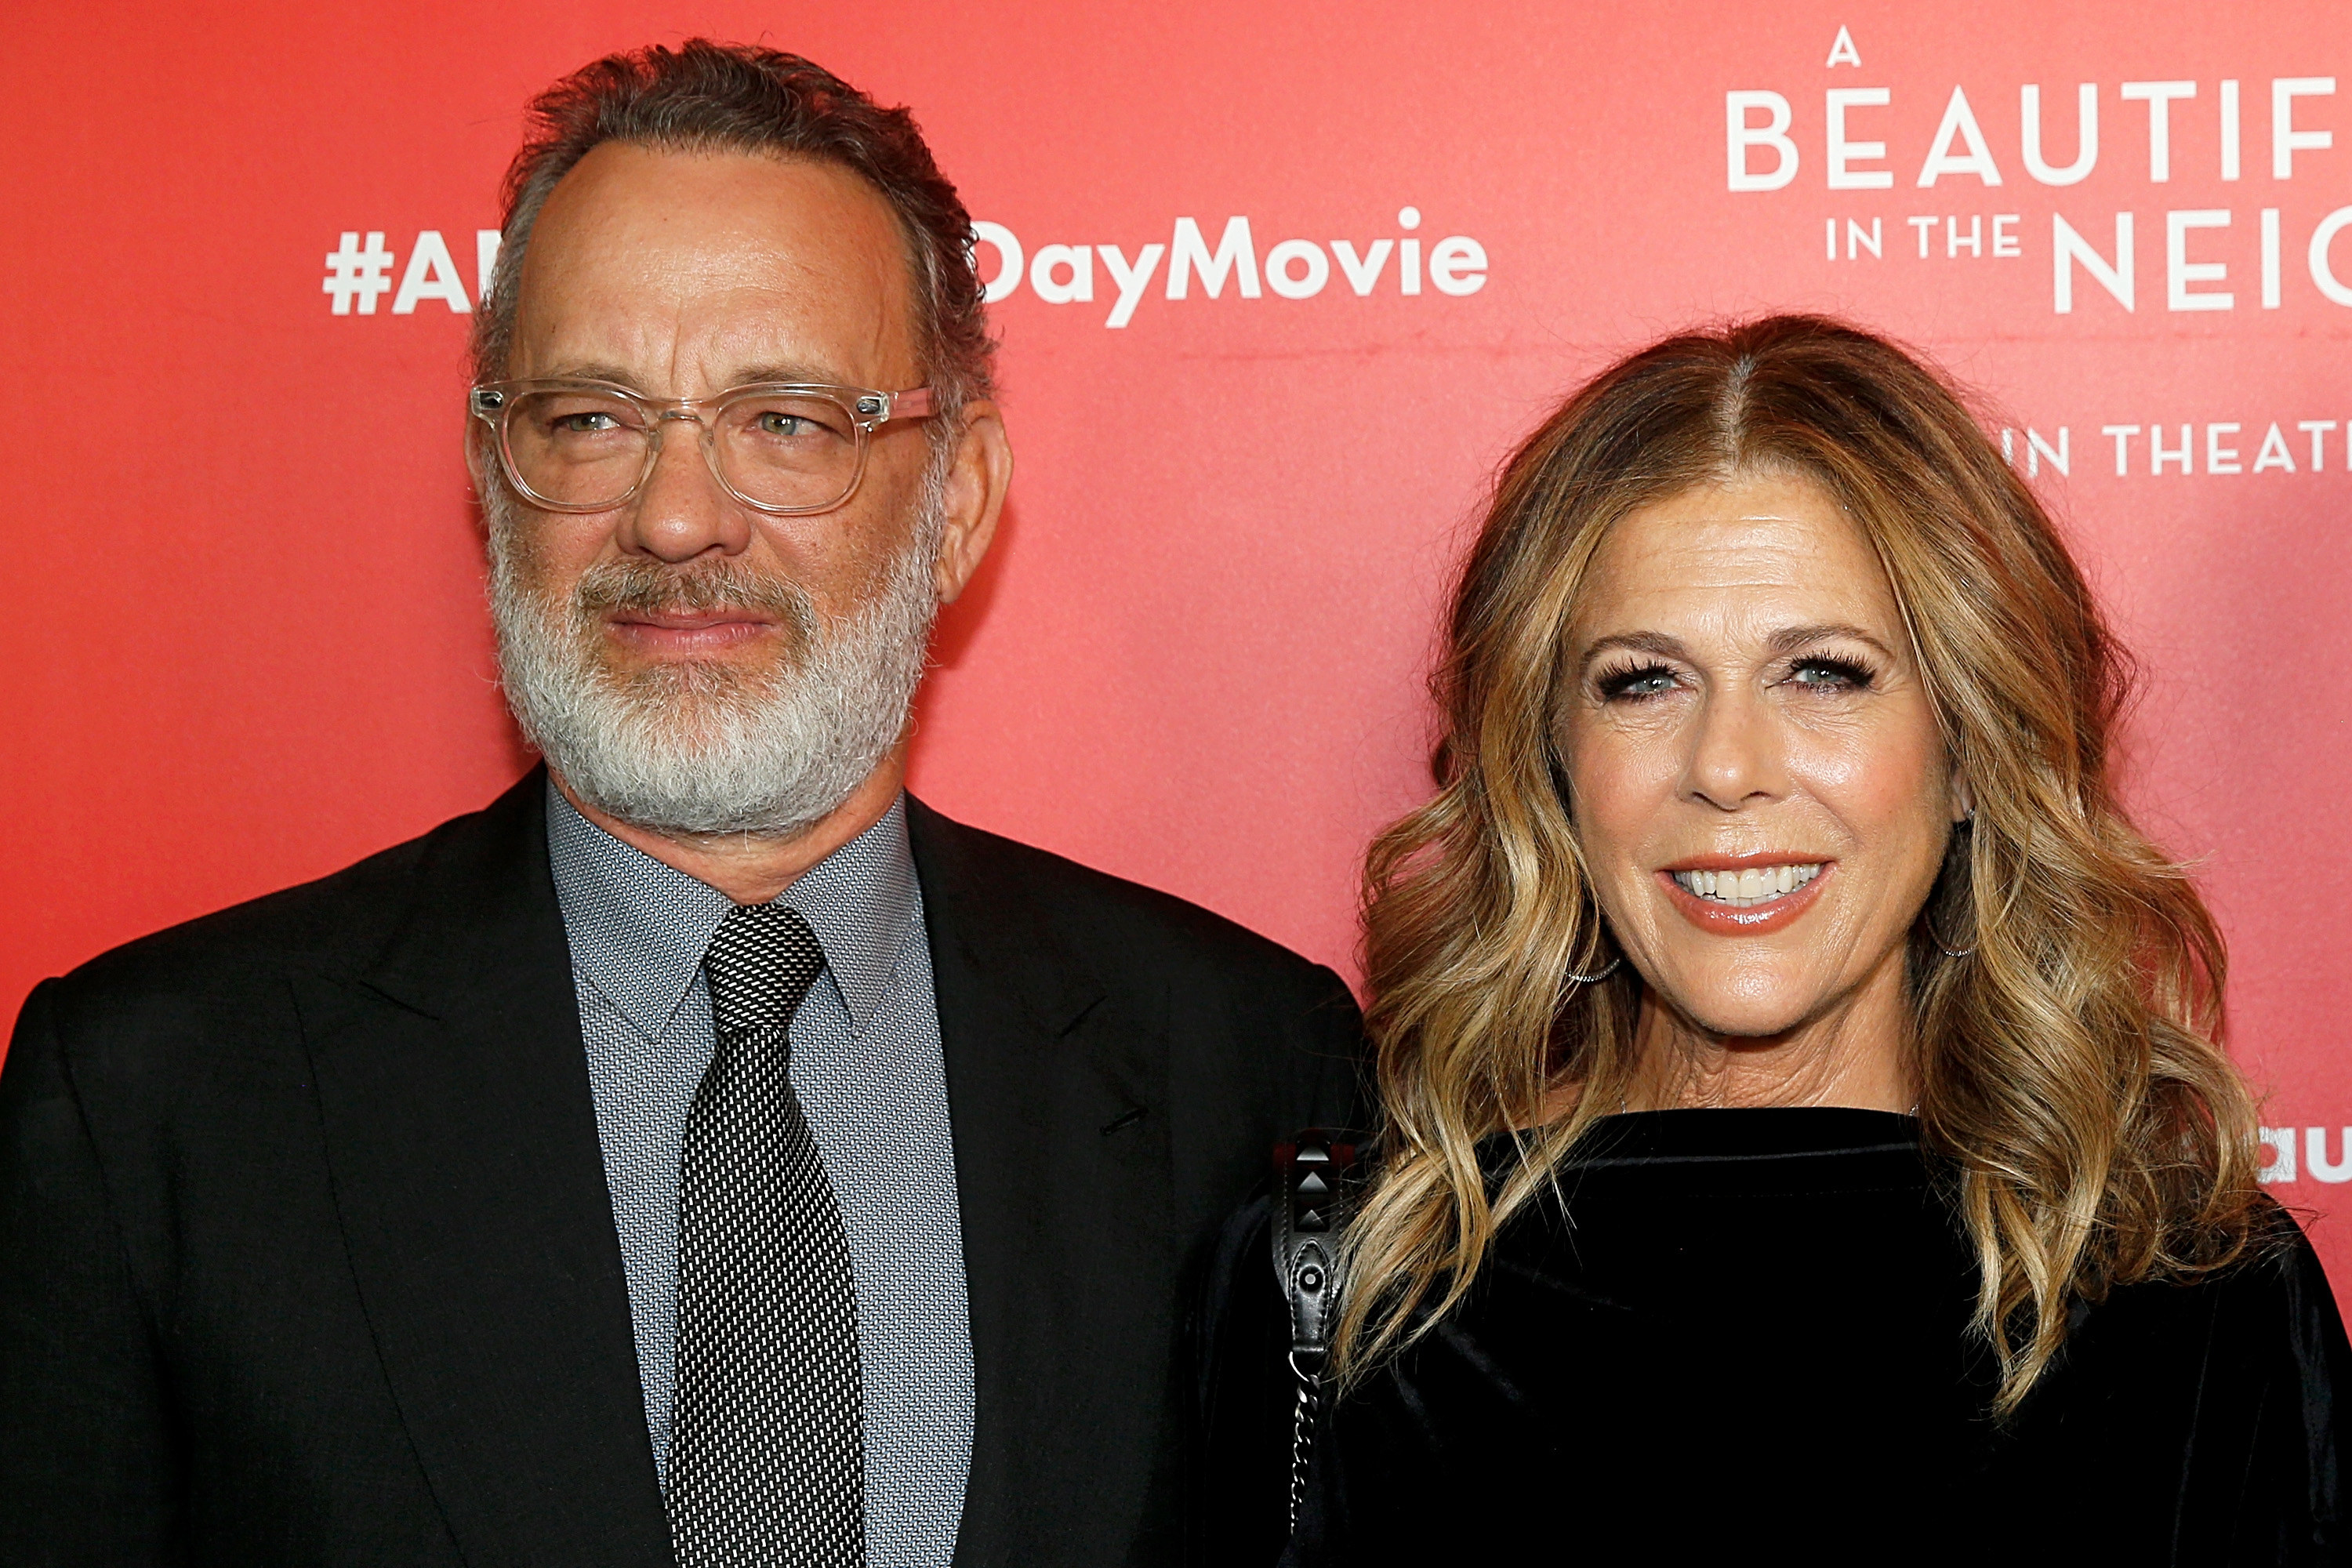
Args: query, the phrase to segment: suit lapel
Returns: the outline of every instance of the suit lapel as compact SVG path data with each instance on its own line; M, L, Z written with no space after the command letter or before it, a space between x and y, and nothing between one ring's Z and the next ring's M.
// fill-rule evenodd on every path
M644 1423L625 1279L605 1184L567 952L545 847L543 775L536 770L487 812L452 824L427 842L415 878L416 901L386 952L358 976L311 980L298 987L340 1213L359 1288L404 1421L451 1531L471 1562L650 1565L670 1562L668 1535Z
M1165 1242L1153 1226L1169 1205L1163 1019L1111 993L1024 888L995 868L985 839L909 800L909 827L929 934L954 1141L976 1383L974 1453L955 1559L961 1568L1044 1560L1110 1563L1125 1559L1149 1480L1144 1457L1155 1451L1164 1328L1151 1321L1175 1300Z

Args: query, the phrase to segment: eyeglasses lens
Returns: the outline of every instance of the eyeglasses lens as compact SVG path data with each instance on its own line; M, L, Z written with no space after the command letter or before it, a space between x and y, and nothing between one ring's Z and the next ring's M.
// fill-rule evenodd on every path
M782 511L823 510L843 500L856 483L861 432L845 405L823 395L753 393L721 405L711 420L709 449L722 478L735 492L756 505ZM554 390L530 392L513 401L508 412L504 444L517 478L531 494L561 507L590 511L618 504L627 499L646 473L656 430L641 408L626 399L588 391Z

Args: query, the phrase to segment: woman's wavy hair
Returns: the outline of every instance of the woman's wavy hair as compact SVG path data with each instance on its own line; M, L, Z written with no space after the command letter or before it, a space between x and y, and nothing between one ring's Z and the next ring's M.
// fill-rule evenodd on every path
M1629 1084L1640 975L1571 986L1563 976L1597 968L1609 952L1573 826L1559 724L1574 679L1567 635L1591 561L1615 521L1688 487L1763 471L1816 481L1867 536L1892 584L1950 758L1972 786L1974 826L1958 830L1907 950L1922 1141L1947 1178L1981 1268L1975 1326L1999 1358L1998 1415L2012 1413L2061 1348L2071 1306L2135 1280L2185 1278L2231 1265L2269 1244L2276 1210L2259 1195L2256 1105L2220 1044L2224 953L2214 922L2185 873L2137 830L2116 798L2112 745L2129 685L2128 667L2050 518L1945 383L1880 337L1819 317L1780 316L1667 339L1613 365L1578 392L1509 458L1463 574L1433 691L1443 716L1433 798L1378 837L1366 866L1366 958L1382 1119L1377 1170L1349 1238L1350 1287L1339 1337L1343 1374L1356 1379L1417 1338L1468 1291L1496 1230L1538 1193ZM1481 1166L1479 1143L1500 1133L1517 1144L1498 1180ZM1542 1107L1564 1085L1578 1088L1573 1111L1544 1125Z

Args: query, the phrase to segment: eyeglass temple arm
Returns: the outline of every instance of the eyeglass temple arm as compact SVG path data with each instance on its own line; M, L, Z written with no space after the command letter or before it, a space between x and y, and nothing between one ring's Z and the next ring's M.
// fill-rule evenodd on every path
M937 411L933 391L929 385L900 392L876 394L859 398L856 412L871 427L897 420L926 417Z

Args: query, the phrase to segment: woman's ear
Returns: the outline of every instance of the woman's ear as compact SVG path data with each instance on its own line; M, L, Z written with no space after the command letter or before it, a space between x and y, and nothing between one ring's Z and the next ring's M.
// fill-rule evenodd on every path
M1972 819L1975 813L1973 793L1965 771L1956 767L1952 771L1948 784L1950 820L1956 824Z

